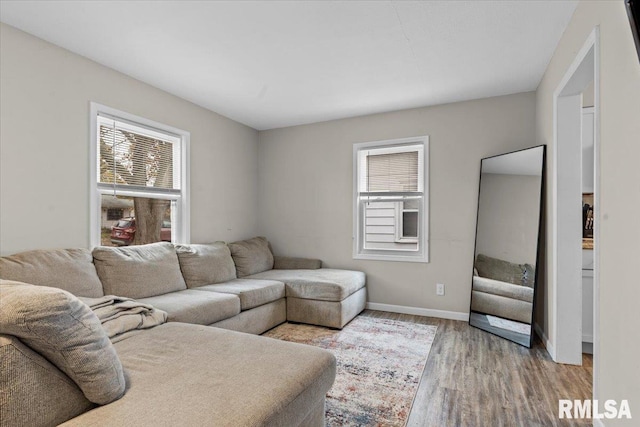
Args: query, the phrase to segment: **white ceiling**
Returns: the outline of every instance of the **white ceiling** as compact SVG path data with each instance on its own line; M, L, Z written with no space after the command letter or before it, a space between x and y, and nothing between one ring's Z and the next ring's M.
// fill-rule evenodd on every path
M1 21L209 109L260 130L361 115L535 90L578 1L512 1L349 1L293 2L132 1L128 2L90 1L2 1L0 8Z

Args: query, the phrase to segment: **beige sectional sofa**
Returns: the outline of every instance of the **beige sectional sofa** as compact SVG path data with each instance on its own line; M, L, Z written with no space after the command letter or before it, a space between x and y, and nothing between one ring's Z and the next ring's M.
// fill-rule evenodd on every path
M0 378L0 425L166 425L234 425L320 426L324 424L324 399L335 378L335 360L331 353L317 348L255 336L288 320L341 328L364 308L366 298L365 277L361 272L321 268L321 261L273 256L265 238L256 238L231 244L189 245L155 244L122 248L97 247L91 252L85 249L29 251L0 259L0 278L4 279L0 296L0 357L3 363ZM112 386L115 378L103 372L121 372L121 393L105 400L92 397L94 390ZM103 296L112 294L121 312L103 312L112 299ZM87 366L102 366L102 376L87 371ZM70 351L77 355L60 359L50 356ZM61 330L62 320L72 322ZM114 353L115 359L105 359L105 355ZM78 344L92 351L79 351Z

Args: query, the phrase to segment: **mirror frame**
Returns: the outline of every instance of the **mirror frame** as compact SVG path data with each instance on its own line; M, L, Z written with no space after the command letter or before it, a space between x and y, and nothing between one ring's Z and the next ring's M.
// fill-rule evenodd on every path
M480 169L479 176L475 234L472 267L469 315L469 325L473 327L504 339L529 348L533 346L534 337L538 290L541 272L540 261L544 255L543 234L545 224L546 192L546 144L539 145L482 158L480 162ZM536 254L535 277L533 288L533 296L531 320L531 326L528 343L523 343L482 328L471 323L471 319L473 300L473 280L478 240L478 227L480 200L480 193L482 182L482 164L486 160L532 149L540 148L542 147L540 195Z

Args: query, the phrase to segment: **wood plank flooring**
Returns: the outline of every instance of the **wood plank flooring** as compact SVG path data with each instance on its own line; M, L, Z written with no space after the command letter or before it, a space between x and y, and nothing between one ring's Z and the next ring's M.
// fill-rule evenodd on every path
M531 350L470 326L466 322L367 310L360 315L437 325L438 329L407 424L408 427L500 427L584 426L592 424L587 420L558 420L558 399L590 399L592 392L592 357L584 354L582 367L557 364L553 362L541 343L537 341Z

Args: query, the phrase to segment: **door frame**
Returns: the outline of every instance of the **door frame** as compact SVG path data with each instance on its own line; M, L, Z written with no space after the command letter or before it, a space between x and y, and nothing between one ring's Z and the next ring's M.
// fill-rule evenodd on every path
M575 263L578 258L582 269L582 247L574 247L574 220L575 178L574 174L577 170L580 186L582 181L581 121L582 117L582 91L592 80L594 85L594 218L600 219L600 93L599 64L600 60L599 27L595 26L554 92L553 99L553 130L552 229L551 284L552 304L551 317L553 331L549 352L554 362L582 365L582 295L581 272L579 282L575 283L576 267ZM599 310L600 259L599 252L599 220L594 223L594 279L593 396L597 400L598 392L599 334L600 315ZM580 159L579 167L571 166L575 159ZM567 234L567 223L571 229ZM562 168L573 169L569 172ZM576 205L575 210L581 210ZM562 241L567 238L572 241ZM579 147L580 153L575 152Z

